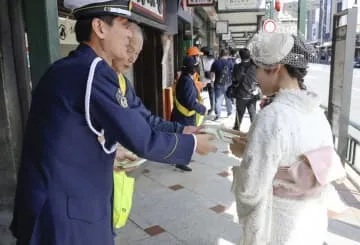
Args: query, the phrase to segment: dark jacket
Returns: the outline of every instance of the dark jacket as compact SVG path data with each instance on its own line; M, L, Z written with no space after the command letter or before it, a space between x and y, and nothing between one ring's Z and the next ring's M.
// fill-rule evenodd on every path
M253 91L256 90L257 86L256 87L257 82L256 77L256 67L253 63L249 61L245 61L235 65L232 73L233 85L235 91L234 94L235 98L242 99L253 99Z
M105 61L99 58L89 46L82 44L72 55L58 61L50 67L40 81L33 95L24 141L15 199L13 219L11 229L19 244L24 245L113 245L112 212L113 171L114 153L108 150L117 142L141 157L160 162L186 164L190 161L194 148L194 136L172 133L164 133L154 130L150 123L151 117L138 102L129 101L128 108L121 103L119 92L119 84L117 75ZM100 146L96 132L103 132L106 140L105 147Z
M189 73L183 73L180 78L177 82L175 92L175 96L179 103L188 110L191 111L193 110L200 114L205 115L206 107L197 101L199 95L193 80ZM172 121L175 121L184 125L189 125L196 126L196 115L190 116L186 116L181 113L176 106L176 103L174 103L174 107L172 113Z

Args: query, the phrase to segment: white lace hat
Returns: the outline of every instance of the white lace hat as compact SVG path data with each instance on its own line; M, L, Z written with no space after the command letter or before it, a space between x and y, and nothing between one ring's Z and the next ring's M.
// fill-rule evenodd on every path
M304 40L299 37L292 35L284 33L261 33L255 35L251 41L248 47L250 51L252 59L256 65L266 68L269 68L277 64L285 64L290 65L294 67L301 68L307 68L308 63L311 56L313 56L314 52L313 48L305 43Z

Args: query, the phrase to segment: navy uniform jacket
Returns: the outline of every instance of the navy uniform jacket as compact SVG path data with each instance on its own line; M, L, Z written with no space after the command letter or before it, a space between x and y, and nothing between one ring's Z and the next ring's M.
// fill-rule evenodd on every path
M110 149L116 141L143 158L161 162L186 164L190 161L194 148L195 140L192 135L186 135L154 131L140 110L125 108L121 106L118 100L118 78L116 74L106 62L98 58L93 50L85 45L80 45L78 49L70 56L60 60L51 66L41 80L34 93L26 131L15 199L14 215L11 229L19 245L113 245L111 198L113 186L113 167L114 155ZM104 132L106 142L104 148L100 145L96 133ZM96 57L97 63L96 67L92 62ZM87 86L88 80L93 82L91 86Z
M189 73L188 75L184 73L177 82L175 91L175 95L180 104L190 111L194 110L198 113L204 115L206 110L206 107L198 102L197 103L198 93L195 84ZM180 123L184 125L191 125L196 126L196 116L194 115L188 117L182 114L177 108L175 104L172 113L172 120Z
M173 132L182 133L183 130L185 126L177 122L173 122L165 120L163 118L153 115L144 105L142 101L139 97L137 97L134 89L132 85L126 77L124 75L126 82L126 96L128 100L129 104L129 108L135 109L140 112L149 123L154 130L156 130L164 132Z

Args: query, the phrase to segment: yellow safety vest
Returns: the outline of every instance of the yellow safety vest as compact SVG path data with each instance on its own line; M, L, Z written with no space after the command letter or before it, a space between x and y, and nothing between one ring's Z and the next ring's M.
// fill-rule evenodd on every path
M118 74L119 85L120 89L124 96L126 96L126 89L127 89L126 85L126 81L123 75L122 74Z
M114 186L113 195L113 226L117 229L122 228L126 223L128 219L131 209L134 190L135 180L134 178L130 177L124 172L115 172L114 170L113 175ZM124 96L126 96L126 81L123 75L119 73L118 77L119 83L119 87Z
M182 105L181 105L176 96L176 88L177 84L175 84L174 89L174 98L175 106L179 112L183 115L187 117L190 117L194 115L196 116L196 126L200 126L202 123L204 119L204 116L194 110L189 110L185 107ZM199 91L198 93L197 102L202 103L203 99L201 97Z

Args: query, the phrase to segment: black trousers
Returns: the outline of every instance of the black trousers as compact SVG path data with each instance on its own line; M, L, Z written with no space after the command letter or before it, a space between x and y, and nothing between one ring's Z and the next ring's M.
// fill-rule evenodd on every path
M210 105L210 109L212 112L215 108L215 103L214 88L209 82L206 86L209 96Z
M236 99L236 109L237 113L234 126L234 129L238 130L239 129L246 109L247 109L250 116L250 121L252 122L256 114L256 100L254 99Z

